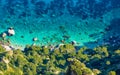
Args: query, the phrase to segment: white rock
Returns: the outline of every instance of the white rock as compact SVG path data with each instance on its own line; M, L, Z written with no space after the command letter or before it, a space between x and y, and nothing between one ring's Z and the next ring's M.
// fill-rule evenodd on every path
M15 35L15 33L14 29L8 29L8 34L11 35Z
M7 51L13 50L9 47L11 46L3 45L2 45L4 49L5 47L6 52Z
M65 45L61 43L61 45L60 43L58 47Z
M4 38L8 35L5 33L3 33L2 36Z
M70 42L74 45L75 45L78 43L74 40Z
M33 37L33 41L37 41L38 39L36 36L34 39Z

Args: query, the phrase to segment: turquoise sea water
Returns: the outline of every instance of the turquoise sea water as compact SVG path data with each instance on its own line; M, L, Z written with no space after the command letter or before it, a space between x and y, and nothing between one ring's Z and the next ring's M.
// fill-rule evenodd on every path
M35 43L39 45L58 44L60 44L62 39L63 41L64 39L65 43L68 43L74 40L77 41L78 45L86 45L90 46L89 43L91 43L94 45L104 44L103 38L106 37L108 37L108 35L113 35L112 33L114 32L118 34L115 35L119 35L119 28L117 29L118 30L114 29L110 31L109 32L105 31L106 28L111 25L111 22L113 19L120 18L120 13L119 15L120 10L119 6L112 8L112 5L109 3L105 6L104 3L108 3L106 2L102 2L97 0L94 1L97 1L92 4L94 4L94 8L90 7L90 4L87 5L89 6L86 6L86 2L81 0L83 6L81 7L76 5L78 4L79 6L79 0L76 0L72 2L72 0L71 0L67 2L67 0L61 0L57 2L56 4L57 0L44 1L40 0L37 1L31 0L31 2L23 0L21 1L16 1L16 0L9 2L9 0L5 2L2 0L0 6L1 9L0 10L1 11L0 16L1 14L0 21L0 31L1 33L8 30L6 29L9 27L13 27L15 31L15 35L14 36L6 37L9 38L11 41L12 45L23 47L27 44L33 44L32 38L36 37L39 39ZM99 10L98 10L96 6L98 6L99 9L100 5L100 3L102 8L102 4L103 6L104 7ZM71 1L72 5L70 6L69 4ZM88 0L88 2L87 3L92 3ZM89 11L93 11L91 9L96 12L91 12ZM104 12L100 12L101 9ZM109 1L108 2L113 2L111 1L113 0ZM63 7L62 7L63 4L65 6ZM10 3L7 5L5 4ZM61 4L62 4L61 7L60 4ZM115 30L117 31L115 32L114 30ZM25 3L26 1L26 5ZM61 14L62 12L62 16Z

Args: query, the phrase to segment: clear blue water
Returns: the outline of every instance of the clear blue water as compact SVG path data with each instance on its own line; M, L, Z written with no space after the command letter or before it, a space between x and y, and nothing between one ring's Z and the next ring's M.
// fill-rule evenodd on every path
M35 44L41 45L56 44L60 44L62 39L63 40L64 40L66 44L74 40L77 41L78 45L82 45L91 46L91 44L96 45L104 44L106 41L103 39L107 39L111 36L119 36L120 22L119 24L120 18L120 1L118 0L36 0L10 0L0 0L0 31L1 33L7 30L8 27L13 27L15 31L16 34L14 36L8 37L11 41L12 45L22 46L23 47L27 44L33 44L33 43L32 39L37 36L38 40ZM109 29L110 26L113 29Z

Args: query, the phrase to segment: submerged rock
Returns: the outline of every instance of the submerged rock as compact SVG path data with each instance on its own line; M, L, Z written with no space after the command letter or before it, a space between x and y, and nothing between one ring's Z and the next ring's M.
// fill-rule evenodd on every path
M33 41L37 41L38 39L36 36L34 39L33 37Z
M22 38L24 38L23 34L21 37Z

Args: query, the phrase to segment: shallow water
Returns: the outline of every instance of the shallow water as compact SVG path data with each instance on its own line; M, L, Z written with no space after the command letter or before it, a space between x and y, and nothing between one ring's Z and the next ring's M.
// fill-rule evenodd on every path
M117 3L113 0L106 1L100 0L84 0L86 1L79 0L71 1L73 0L66 1L68 0L58 0L60 1L54 0L36 0L38 1L30 0L31 1L23 0L12 0L14 1L6 0L1 0L0 7L1 8L0 11L1 11L0 16L0 31L1 33L8 30L6 29L9 27L14 27L14 29L16 33L14 36L8 37L11 41L12 45L24 46L27 44L31 44L35 43L31 40L35 37L39 38L37 42L34 42L39 45L57 44L61 43L61 40L64 40L66 44L74 40L77 41L78 45L84 45L91 46L90 44L96 45L100 45L105 43L103 39L107 39L109 36L113 36L114 34L112 33L115 33L115 35L119 36L119 25L116 25L116 29L115 27L111 27L114 29L106 30L104 30L108 27L113 25L111 23L113 19L117 19L119 20L120 16L119 11L120 13L120 2ZM120 24L119 21L115 24Z

